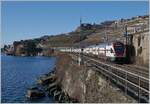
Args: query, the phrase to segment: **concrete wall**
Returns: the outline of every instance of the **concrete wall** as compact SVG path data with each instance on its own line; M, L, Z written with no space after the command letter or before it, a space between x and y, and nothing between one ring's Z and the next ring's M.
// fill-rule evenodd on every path
M146 66L148 66L149 62L149 32L147 31L148 32L144 32L133 34L133 40L132 40L134 48L135 48L135 63L139 65Z

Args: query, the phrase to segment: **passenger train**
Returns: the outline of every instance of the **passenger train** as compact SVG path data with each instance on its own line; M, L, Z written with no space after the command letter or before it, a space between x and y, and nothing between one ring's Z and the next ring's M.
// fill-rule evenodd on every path
M60 51L65 52L81 53L88 55L97 56L99 58L103 58L107 60L114 61L123 61L125 59L126 55L126 48L124 44L122 42L118 41L114 41L112 42L108 42L96 45L92 45L81 49L82 48L61 48Z

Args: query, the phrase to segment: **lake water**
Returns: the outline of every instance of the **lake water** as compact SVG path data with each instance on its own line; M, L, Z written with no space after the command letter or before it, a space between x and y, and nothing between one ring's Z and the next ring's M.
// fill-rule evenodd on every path
M56 58L54 57L25 57L7 56L1 56L1 102L4 103L20 103L24 102L29 103L27 102L43 103L54 102L52 98L46 97L44 97L44 98L32 101L28 100L25 96L28 88L29 88L36 84L36 82L37 78L43 74L47 73L55 67Z

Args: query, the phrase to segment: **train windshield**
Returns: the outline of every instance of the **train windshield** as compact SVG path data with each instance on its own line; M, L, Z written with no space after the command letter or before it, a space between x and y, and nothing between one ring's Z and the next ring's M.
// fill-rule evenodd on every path
M118 42L114 44L114 48L116 53L124 53L124 45L125 44Z

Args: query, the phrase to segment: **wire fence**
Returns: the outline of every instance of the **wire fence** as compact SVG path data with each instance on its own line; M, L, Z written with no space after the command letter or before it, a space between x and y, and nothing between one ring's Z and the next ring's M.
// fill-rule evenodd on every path
M138 98L138 102L143 102L144 99L145 102L149 102L149 93L150 95L149 88L149 79L134 73L127 71L124 69L113 66L97 60L86 57L86 58L88 61L87 60L87 64L90 64L96 67L96 70L102 73L103 75L116 82L116 84L118 84L122 86L123 86L125 93L128 94L128 92L132 92L132 94Z

